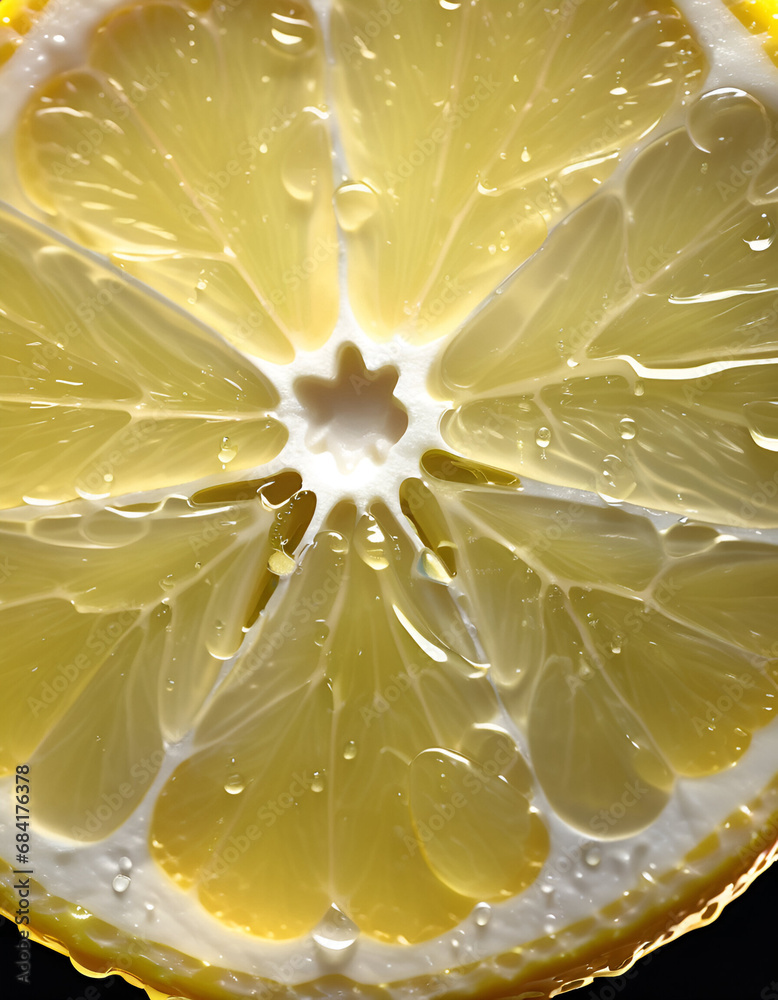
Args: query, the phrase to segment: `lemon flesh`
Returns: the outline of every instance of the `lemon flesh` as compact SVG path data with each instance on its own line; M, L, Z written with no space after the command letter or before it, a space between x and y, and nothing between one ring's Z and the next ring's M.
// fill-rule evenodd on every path
M90 15L72 5L75 44L6 114L10 204L0 206L0 418L5 474L0 485L0 613L9 697L0 708L0 765L10 784L20 762L34 775L38 847L51 861L49 912L39 926L96 971L137 972L153 988L182 989L168 959L173 948L202 997L249 995L257 976L298 988L335 971L372 987L438 974L446 988L508 988L544 975L564 986L572 958L621 923L634 954L639 925L718 873L773 810L778 590L778 404L775 399L776 116L769 102L709 66L690 24L675 7L626 0L599 11L459 3L310 5L161 0L115 6L106 0ZM43 11L5 71L22 76L40 48L49 59L57 11ZM749 53L764 42L723 11ZM72 872L95 863L101 878L87 886Z

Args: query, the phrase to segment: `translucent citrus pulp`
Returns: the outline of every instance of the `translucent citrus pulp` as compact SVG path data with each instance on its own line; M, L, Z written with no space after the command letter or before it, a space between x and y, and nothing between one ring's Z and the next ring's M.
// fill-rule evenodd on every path
M6 48L0 78L0 412L4 471L0 486L0 623L4 635L0 903L12 920L20 914L15 871L23 859L34 875L28 928L95 974L116 969L157 997L330 996L553 995L612 971L717 912L771 859L778 832L775 701L778 688L778 488L776 115L770 3L617 3L355 2L53 0L35 10L0 0ZM19 767L30 786L28 850L17 851Z

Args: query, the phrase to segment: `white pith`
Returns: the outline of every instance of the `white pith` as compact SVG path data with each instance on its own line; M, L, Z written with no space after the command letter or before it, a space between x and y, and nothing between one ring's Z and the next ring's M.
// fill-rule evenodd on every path
M756 734L737 768L705 779L679 780L665 810L648 831L609 846L596 868L585 863L588 841L557 819L538 788L534 799L551 831L552 847L542 875L526 893L494 908L487 926L477 926L473 913L458 929L414 949L382 944L362 937L353 946L336 952L318 945L311 936L282 944L265 942L223 926L200 906L194 893L187 897L161 874L148 854L151 803L174 769L191 752L188 740L169 747L167 759L137 813L111 837L94 845L78 846L34 833L35 877L54 895L69 899L93 915L145 938L138 951L153 959L156 943L175 948L204 963L292 985L336 972L368 984L436 974L470 961L487 960L543 933L561 935L565 927L591 914L633 888L644 871L652 878L681 865L681 858L737 808L755 799L774 775L778 738L778 722ZM289 430L289 444L259 475L290 467L302 471L305 487L317 495L317 511L303 545L320 526L323 517L339 499L351 498L363 509L375 498L383 499L402 522L397 491L403 479L419 475L419 458L429 448L447 448L437 428L446 403L429 397L426 378L441 344L417 349L399 338L384 344L372 342L359 328L348 303L345 254L340 250L341 314L333 335L319 351L299 354L293 366L279 366L257 361L283 399L277 413ZM380 467L363 461L351 475L342 475L329 454L314 455L305 447L306 420L291 386L302 375L332 376L341 346L355 343L371 371L392 364L400 373L395 395L411 416L409 428ZM0 190L5 200L33 217L42 218L24 196L12 172L14 124L31 91L52 74L79 61L94 25L127 0L92 0L88 7L71 0L53 0L19 52L0 75L6 99L0 109ZM677 0L705 49L711 66L705 89L739 85L767 103L776 103L775 72L758 43L717 0ZM574 496L578 502L602 504L598 496L525 483L527 491ZM10 782L2 782L0 834L12 829ZM132 860L130 888L118 894L111 885L124 856ZM335 172L337 183L349 177L335 133ZM251 996L225 972L224 985L238 996ZM522 749L526 742L506 717L495 720L510 731ZM651 133L650 140L679 123L680 112ZM329 0L312 0L324 24ZM723 832L722 856L735 836ZM668 525L674 518L657 515L657 523ZM748 537L766 536L764 532L737 532ZM608 183L619 185L619 172Z

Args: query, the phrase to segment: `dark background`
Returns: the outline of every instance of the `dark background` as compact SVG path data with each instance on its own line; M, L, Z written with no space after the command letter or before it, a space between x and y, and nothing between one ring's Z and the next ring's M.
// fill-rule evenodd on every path
M652 954L632 968L628 976L597 980L591 985L569 994L572 1000L778 1000L778 863L758 878L745 895L731 903L713 924L690 933ZM16 929L10 922L3 920L0 926L0 997L4 1000L147 1000L146 994L117 977L105 980L91 979L77 973L65 957L38 945L32 944L31 985L18 984L15 979Z

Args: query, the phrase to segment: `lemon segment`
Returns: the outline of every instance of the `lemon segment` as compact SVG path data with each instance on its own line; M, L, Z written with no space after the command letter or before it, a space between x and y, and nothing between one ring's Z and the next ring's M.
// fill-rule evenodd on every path
M0 281L4 289L0 312L0 419L4 473L0 491L0 504L8 508L25 503L51 506L80 496L114 496L142 488L172 486L200 476L262 465L279 452L287 436L284 428L266 412L278 399L271 385L231 349L212 340L178 312L124 282L121 275L6 211L0 211Z
M337 268L338 248L331 206L332 178L320 32L309 5L232 4L216 0L199 13L180 3L139 3L113 14L94 34L87 65L54 78L30 101L19 127L17 143L22 179L30 196L60 227L188 309L246 351L276 362L290 362L297 348L312 349L324 342L332 331L338 312Z
M595 506L517 495L504 488L457 485L430 478L457 561L457 580L472 607L497 690L517 725L527 733L535 773L556 812L587 835L627 836L644 827L661 811L678 776L698 777L727 769L745 753L753 733L774 719L777 698L774 631L778 550L769 545L721 540L716 533L691 531L694 540L681 547L678 527L660 534L645 518ZM609 815L610 806L629 790L632 801L622 817ZM609 816L605 827L596 817Z
M384 941L413 942L435 936L462 920L477 902L522 891L534 880L549 848L544 823L530 808L531 787L527 784L515 743L499 729L480 732L497 715L497 701L447 589L413 575L415 557L408 539L384 508L355 521L347 507L336 512L288 582L255 642L244 647L226 684L195 733L195 754L175 772L158 799L152 824L154 856L182 887L196 886L202 904L222 920L266 939L290 938L311 931L334 903L361 933ZM438 758L455 763L441 779L433 771ZM367 610L354 619L347 613L357 602ZM193 833L190 818L194 812L204 818ZM512 859L502 876L498 859ZM375 790L368 799L362 794L369 781Z
M535 258L458 334L441 355L436 391L457 406L444 417L443 436L461 453L540 480L597 492L611 503L623 501L732 524L773 527L778 521L778 508L770 499L778 471L774 396L776 353L775 263L778 258L778 212L772 187L775 123L757 100L735 89L708 94L691 110L688 127L650 145L630 166L621 192L598 195L561 224ZM739 170L745 150L752 149L757 163L752 178Z
M330 24L339 122L350 179L336 192L335 203L348 251L350 300L361 327L379 340L396 332L416 344L450 333L492 290L542 243L548 227L591 194L615 168L624 150L654 126L671 107L698 88L705 61L674 6L628 2L593 13L570 5L551 9L533 3L510 9L498 3L388 3L377 9L349 0L333 3Z
M19 702L8 702L4 711L2 768L8 773L19 759L31 760L40 794L38 822L59 835L76 839L103 839L136 808L148 782L164 758L162 739L175 742L190 730L219 673L223 662L237 651L271 575L268 567L276 521L285 508L270 512L257 499L232 505L196 507L175 497L147 511L108 509L2 524L2 550L13 570L2 583L2 624L11 630L14 670L10 679ZM128 789L96 829L90 820L119 787ZM72 772L80 776L62 809L57 790ZM29 630L33 620L51 628L42 636ZM20 702L30 714L26 724L15 706Z

